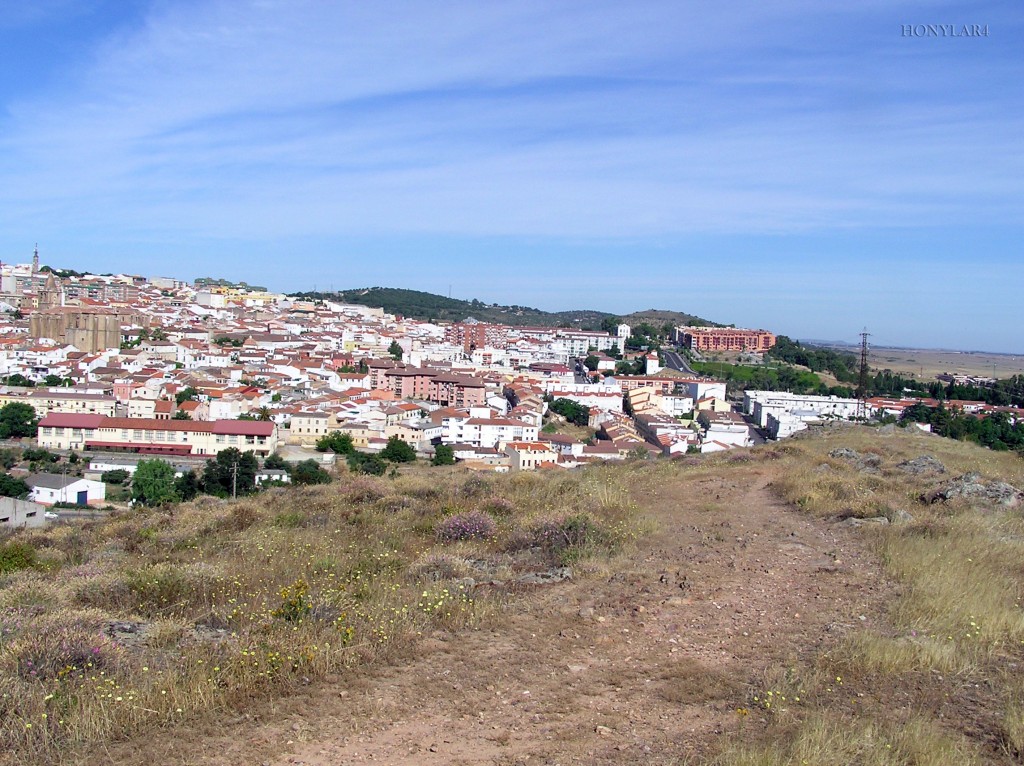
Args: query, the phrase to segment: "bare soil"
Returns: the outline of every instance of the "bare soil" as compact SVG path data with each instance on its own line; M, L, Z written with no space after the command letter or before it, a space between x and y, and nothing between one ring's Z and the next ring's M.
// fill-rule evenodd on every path
M142 739L89 754L88 763L229 765L252 764L323 766L338 764L526 764L702 762L730 738L756 739L766 724L755 707L747 716L737 713L764 682L766 670L810 657L836 643L847 630L881 621L893 590L858 531L811 518L779 502L771 493L772 463L738 467L717 476L698 469L660 486L647 487L639 501L654 529L630 554L612 562L605 576L538 587L514 599L508 610L481 629L431 635L391 663L363 668L252 709L247 715L194 728L155 731Z
M918 349L898 349L878 347L870 349L869 362L873 369L889 369L895 372L920 377L929 380L942 373L1004 378L1024 373L1024 355L999 354L983 352Z

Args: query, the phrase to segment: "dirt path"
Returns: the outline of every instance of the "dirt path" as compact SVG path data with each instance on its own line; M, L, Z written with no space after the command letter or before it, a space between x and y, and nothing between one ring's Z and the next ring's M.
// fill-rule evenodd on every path
M711 752L718 738L736 732L741 720L735 709L743 704L765 669L834 642L847 626L875 621L890 588L854 532L810 519L777 502L767 487L770 465L730 471L728 476L655 489L643 503L658 528L606 581L574 581L541 589L501 628L429 637L409 660L360 672L355 680L329 685L266 706L256 718L238 721L219 731L196 732L194 740L163 743L159 762L209 766L248 763L276 766L382 763L395 764L471 764L670 763ZM107 753L107 763L155 762L144 748ZM756 725L756 710L746 724Z

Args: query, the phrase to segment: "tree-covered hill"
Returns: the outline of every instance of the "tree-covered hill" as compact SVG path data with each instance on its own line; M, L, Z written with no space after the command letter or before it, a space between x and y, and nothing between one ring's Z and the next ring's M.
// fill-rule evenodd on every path
M477 299L463 300L415 290L383 287L371 287L331 292L306 292L292 293L293 297L315 300L329 300L380 308L387 312L409 318L445 322L459 322L471 317L480 321L521 326L556 326L599 330L604 320L617 319L616 315L606 312L586 309L557 312L549 312L526 306L516 305L509 306L483 302ZM689 314L651 309L620 317L627 323L657 320L659 324L715 324Z

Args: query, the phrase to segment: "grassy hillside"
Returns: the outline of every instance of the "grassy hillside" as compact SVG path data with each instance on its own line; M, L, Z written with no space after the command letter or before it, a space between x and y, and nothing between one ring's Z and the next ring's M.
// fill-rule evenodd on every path
M76 749L84 752L157 726L202 721L332 674L407 650L421 633L477 625L509 598L504 588L474 591L473 579L514 583L524 574L572 564L579 572L630 542L632 509L616 478L604 472L548 479L532 475L487 479L453 470L425 468L392 481L350 476L328 487L279 490L231 503L208 498L167 511L141 509L100 522L74 523L15 534L0 544L0 764L57 762Z
M536 326L569 327L579 329L598 329L602 321L616 315L594 310L573 310L558 312L548 312L526 306L487 304L475 299L469 300L456 299L421 291L382 287L371 287L327 293L321 292L306 292L292 294L297 297L312 299L326 299L384 309L386 312L414 319L447 322L457 322L472 317L480 321L518 326ZM693 315L652 309L622 317L627 322L646 321L660 325L665 323L684 324L692 321L701 324L714 324Z
M769 766L788 764L1014 764L1024 755L1024 572L1024 519L1016 487L1024 487L1021 457L908 430L849 425L759 448L563 473L486 476L416 465L398 478L340 477L328 487L280 490L234 502L208 499L169 510L144 510L9 535L0 542L0 764L93 762L143 763L357 762L371 754L381 762L634 762ZM573 581L537 586L529 577L555 573L572 566Z

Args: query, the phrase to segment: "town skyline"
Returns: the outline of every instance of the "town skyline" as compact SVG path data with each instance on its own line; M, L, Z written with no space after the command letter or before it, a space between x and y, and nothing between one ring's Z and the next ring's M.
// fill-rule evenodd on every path
M512 301L486 300L480 302L486 306L500 306L505 307L517 305L550 313L585 311L601 312L616 316L626 316L647 311L657 311L700 314L689 306L637 306L619 311L611 311L602 306L590 305L558 306L532 306ZM792 334L763 322L741 324L730 319L709 314L702 317L712 323L749 327L757 329L769 329L778 334L785 335L804 343L822 345L847 345L853 347L858 346L861 332L873 328L857 327L850 337L823 337L808 335ZM898 342L898 337L895 342L871 343L872 348L942 351L952 351L966 353L988 353L1006 356L1017 356L1024 352L1017 350L1002 350L982 347L915 346ZM339 287L335 285L318 285L292 290L277 290L275 284L258 285L274 292L293 294L312 292L338 293L348 291L381 287L388 288L397 286L387 284ZM224 275L201 275L181 280L190 284L200 279L221 280L236 284L256 285L257 281L244 278L232 279ZM478 295L460 296L454 292L446 293L439 292L430 294L468 302L481 299ZM72 266L54 266L50 264L42 264L54 269L82 271ZM414 286L398 288L425 292L431 292ZM137 274L144 277L158 276L154 274ZM94 271L87 271L83 273L98 274ZM876 333L870 332L871 337L875 337ZM4 259L0 258L0 264L4 263Z
M1012 310L1024 275L1019 243L1024 240L1024 101L1019 88L1024 69L1016 43L1024 32L1024 13L1017 3L869 3L840 9L796 2L718 8L653 0L629 6L594 1L555 8L532 1L501 9L468 3L408 4L401 13L349 3L214 1L54 2L10 12L0 24L0 39L12 64L0 76L0 251L5 262L27 260L37 239L47 263L99 272L162 273L183 279L214 271L286 291L388 285L554 310L589 306L619 314L654 306L801 337L852 341L865 325L878 345L1020 352Z

